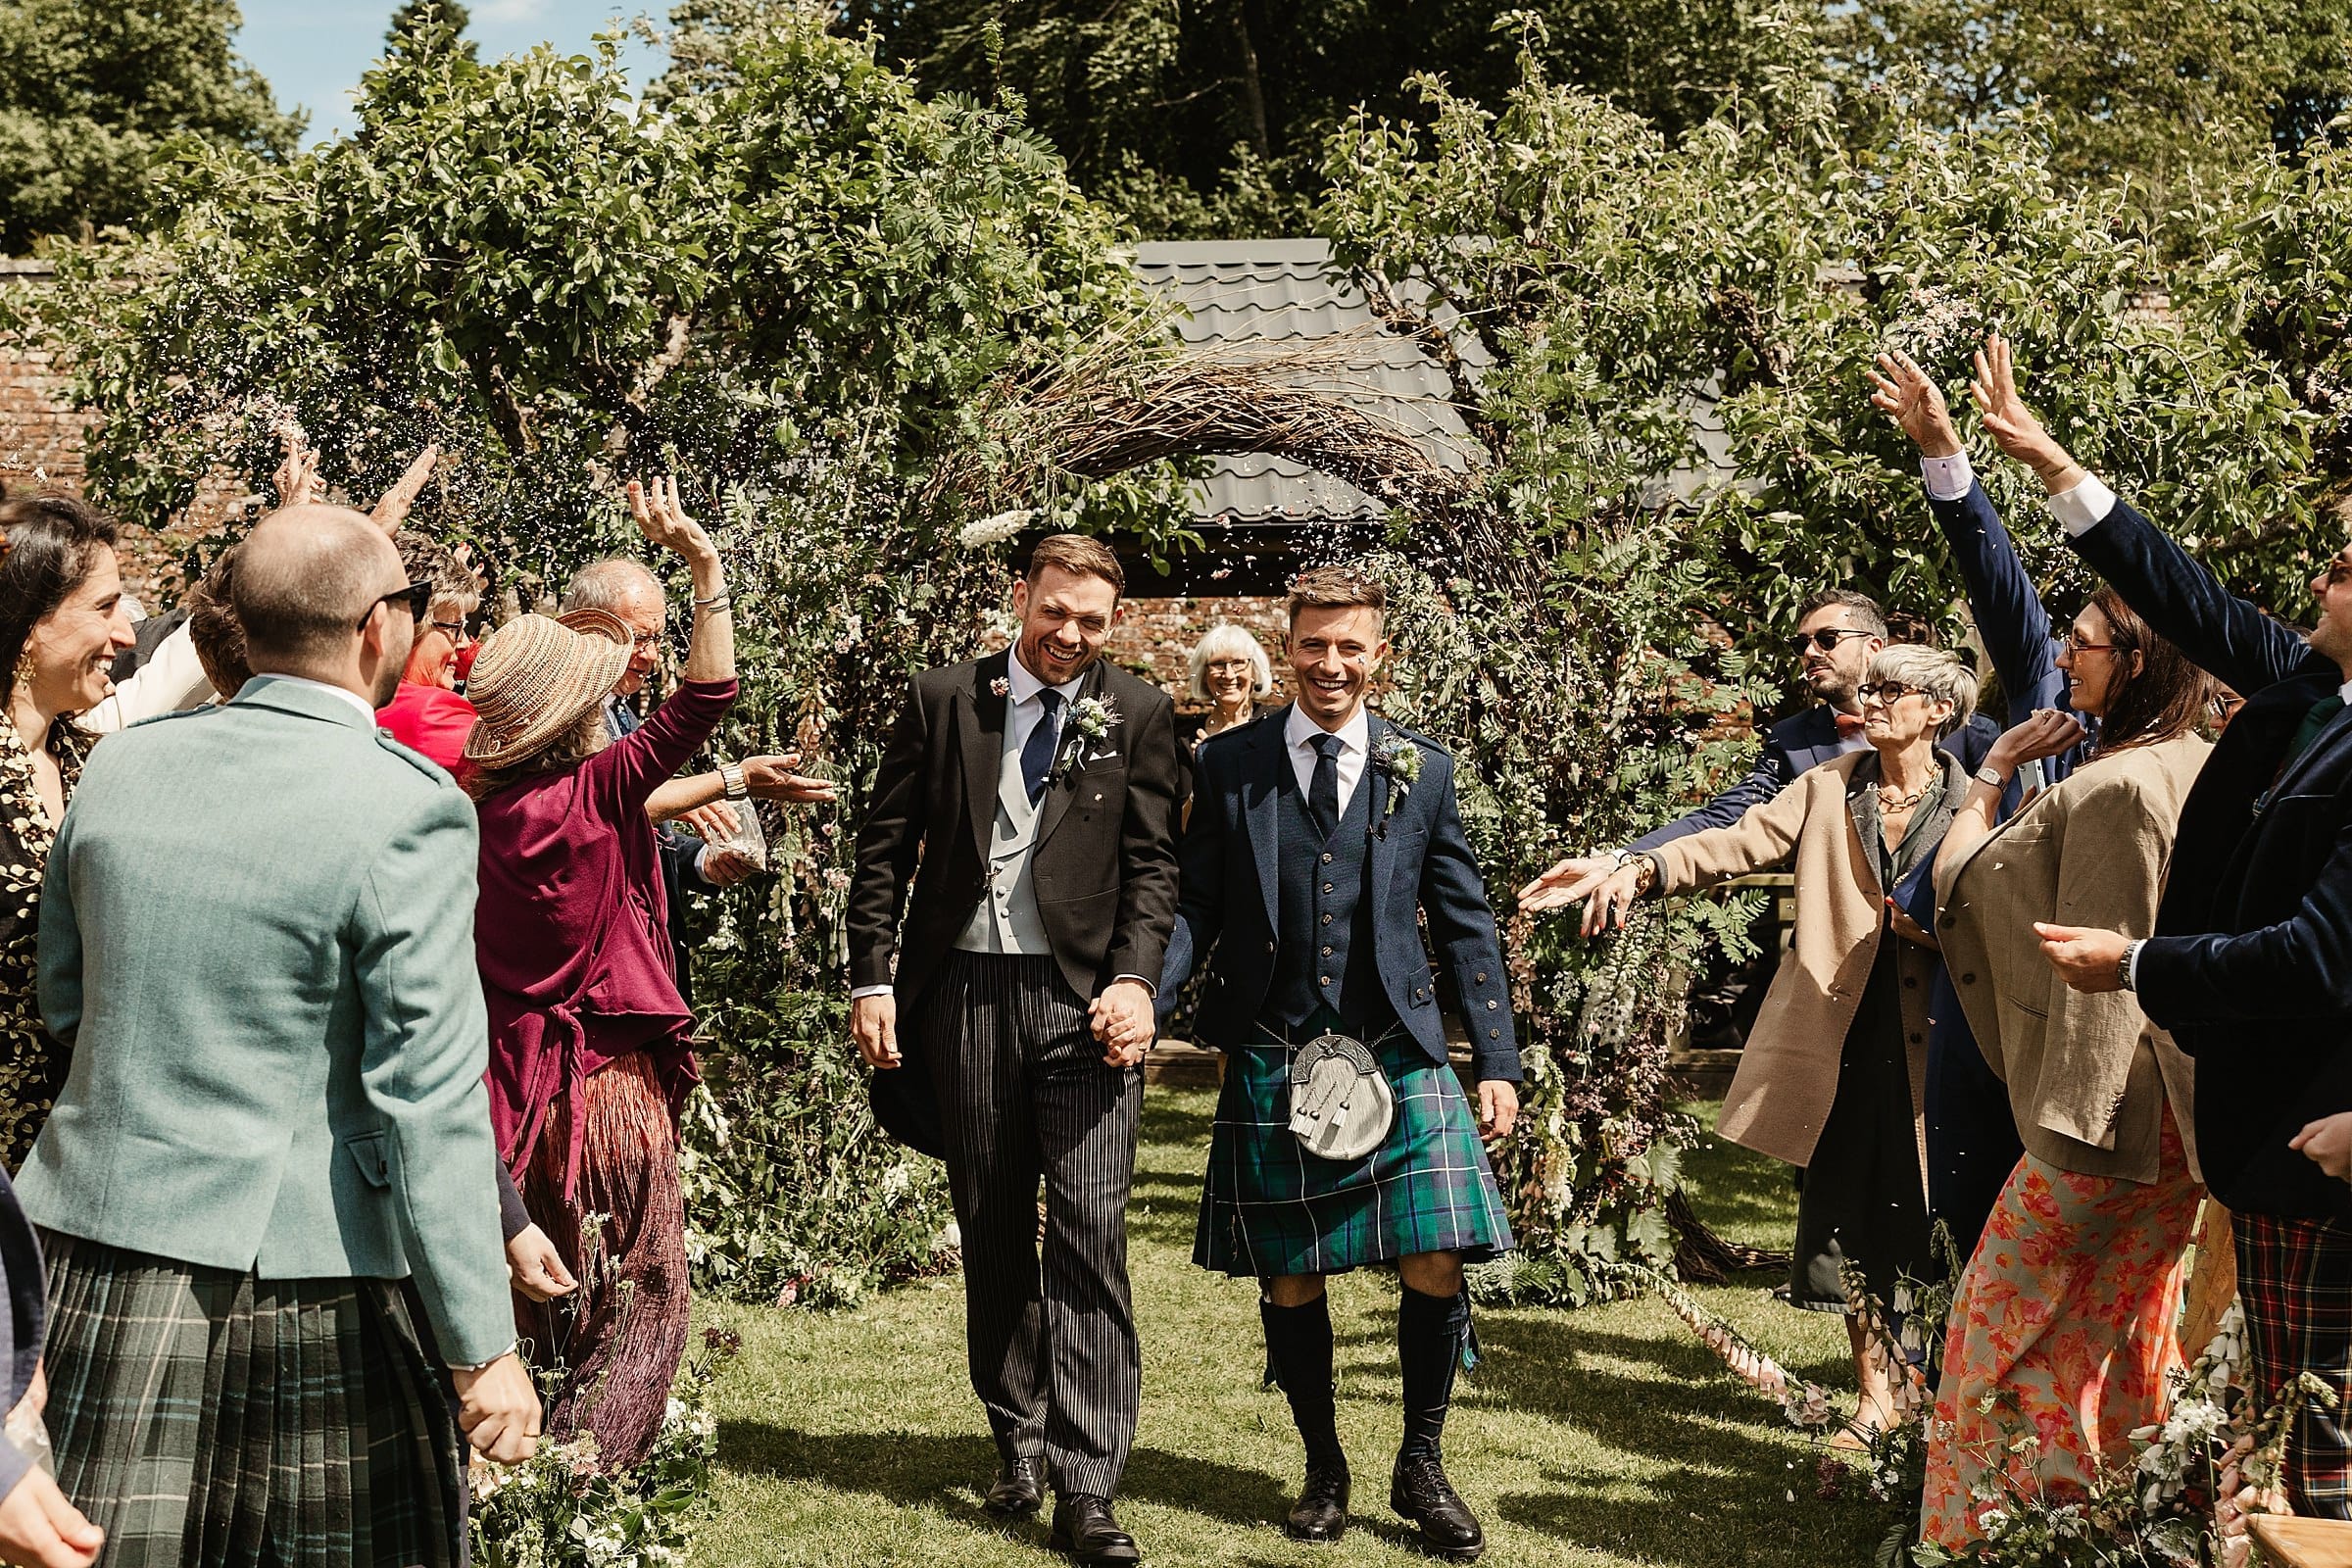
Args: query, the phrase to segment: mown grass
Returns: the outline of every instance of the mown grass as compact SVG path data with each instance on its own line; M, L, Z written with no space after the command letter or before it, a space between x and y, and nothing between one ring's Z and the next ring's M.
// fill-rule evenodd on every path
M1816 1498L1816 1453L1770 1402L1735 1382L1661 1304L1636 1300L1574 1311L1486 1310L1479 1321L1486 1360L1460 1391L1446 1438L1449 1473L1488 1525L1491 1564L1802 1566L1866 1563L1889 1518L1864 1501ZM1031 1568L1048 1564L1043 1526L998 1530L977 1509L996 1456L964 1376L959 1280L897 1291L842 1315L708 1304L704 1318L741 1330L746 1349L721 1382L718 1506L696 1550L702 1565L964 1564ZM1188 1261L1212 1098L1207 1092L1152 1090L1130 1222L1136 1301L1145 1341L1144 1411L1119 1511L1154 1565L1398 1565L1425 1561L1386 1505L1386 1478L1397 1432L1394 1282L1365 1273L1334 1282L1343 1432L1357 1478L1357 1527L1336 1547L1291 1544L1277 1526L1298 1479L1299 1456L1280 1394L1259 1389L1262 1356L1252 1286L1208 1276ZM1785 1247L1794 1200L1782 1168L1709 1140L1688 1167L1701 1210L1730 1237ZM1838 1388L1849 1379L1839 1324L1769 1301L1765 1277L1697 1293L1790 1368Z

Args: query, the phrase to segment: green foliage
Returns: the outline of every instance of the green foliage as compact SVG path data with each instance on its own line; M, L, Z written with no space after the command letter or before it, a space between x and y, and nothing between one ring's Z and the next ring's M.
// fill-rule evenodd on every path
M304 118L278 112L266 82L229 48L240 15L231 0L154 0L134 5L115 0L0 0L0 254L24 254L37 236L85 234L108 225L138 222L148 211L146 186L157 161L181 137L279 160L293 154Z
M953 100L927 104L859 44L798 13L729 34L723 64L672 81L661 111L630 112L613 36L579 58L547 49L486 66L454 49L399 51L367 75L356 134L285 165L195 152L171 172L168 225L151 236L70 251L38 327L71 358L78 400L96 412L88 458L94 487L123 514L153 518L187 505L217 466L259 490L283 427L307 429L335 487L372 496L427 439L449 454L416 522L476 547L511 605L531 606L586 558L631 545L615 478L674 467L728 559L746 688L716 745L722 756L802 747L842 781L840 806L770 822L776 874L727 895L701 1004L721 1045L696 1149L728 1156L695 1163L697 1244L708 1281L771 1297L802 1274L828 1299L931 1264L939 1230L936 1173L898 1166L872 1139L840 1019L798 994L839 991L844 892L878 744L914 669L966 654L1004 584L1003 556L956 546L963 500L935 481L943 457L987 444L1004 388L1053 379L1102 342L1152 341L1156 319L1112 244L1112 226L1013 116ZM1144 473L1056 499L1067 521L1165 519L1161 479Z
M1322 221L1388 318L1417 333L1488 456L1489 509L1408 530L1408 551L1437 574L1475 650L1433 677L1407 668L1404 710L1470 759L1485 787L1472 826L1493 888L1515 887L1562 853L1619 844L1720 785L1748 753L1718 738L1739 705L1766 700L1784 671L1774 642L1800 597L1827 584L1855 586L1950 632L1960 587L1927 514L1908 444L1867 404L1862 372L1882 346L1905 347L1961 398L1967 348L1992 324L2016 338L2036 401L2082 459L2275 603L2298 570L2311 426L2279 368L2200 311L2161 316L2133 308L2158 260L2129 229L2118 197L2070 195L2033 126L1946 137L1933 97L1822 83L1806 64L1806 32L1790 23L1782 65L1709 122L1670 141L1638 117L1550 80L1531 52L1522 83L1493 110L1425 76L1422 123L1363 116L1333 141ZM1658 1261L1665 1247L1653 1152L1680 1134L1662 1106L1664 1026L1679 970L1740 924L1740 912L1698 904L1641 913L1623 936L1587 945L1566 918L1506 928L1531 1064L1528 1129L1499 1163L1524 1239L1599 1258ZM1986 485L2029 541L2042 535L2021 474L1980 446ZM1408 595L1400 626L1409 651L1435 619ZM2291 247L2318 265L2323 218ZM2054 588L2082 584L2035 546ZM1709 480L1710 439L1735 477Z
M1391 118L1419 112L1406 77L1427 71L1472 100L1497 102L1514 79L1514 42L1496 24L1513 11L1496 0L1211 0L1180 5L1170 0L946 0L914 6L894 0L854 0L844 8L848 24L875 27L890 58L906 59L925 89L981 95L1017 92L1030 120L1068 160L1077 179L1127 215L1149 238L1288 233L1303 226L1324 140L1361 105ZM1761 37L1748 0L1544 0L1531 7L1548 69L1673 131L1705 120L1727 88L1753 74Z
M470 20L467 8L458 0L403 0L391 19L385 38L387 53L427 52L444 49L461 49L470 58L476 54L473 44L463 37Z

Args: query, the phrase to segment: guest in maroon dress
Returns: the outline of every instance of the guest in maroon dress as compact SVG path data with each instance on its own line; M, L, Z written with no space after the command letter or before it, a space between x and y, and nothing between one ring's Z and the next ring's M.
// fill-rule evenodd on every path
M448 548L422 534L403 528L394 538L411 581L432 581L434 595L427 616L417 623L416 639L393 700L378 710L378 725L398 740L454 773L460 770L463 752L477 715L472 705L456 691L462 655L475 645L467 624L479 606L480 586L472 571Z
M494 1132L533 1219L554 1241L580 1289L563 1301L517 1301L518 1325L536 1363L562 1374L548 1408L548 1430L560 1440L588 1429L608 1469L637 1464L657 1435L688 1334L688 1275L677 1161L677 1111L699 1073L688 1044L693 1018L673 977L666 933L666 900L646 798L703 747L737 694L731 621L722 565L705 531L679 509L675 481L631 486L628 499L646 538L684 557L692 572L694 602L691 645L678 688L635 732L609 742L603 710L630 649L536 614L517 617L484 641L468 685L480 717L465 749L466 783L479 809L482 858L475 937L492 1030L489 1075Z

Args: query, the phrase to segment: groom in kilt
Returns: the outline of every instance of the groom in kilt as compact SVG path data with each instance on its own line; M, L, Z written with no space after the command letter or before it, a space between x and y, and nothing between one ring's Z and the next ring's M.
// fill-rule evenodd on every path
M1286 1528L1298 1540L1336 1541L1347 1529L1350 1475L1337 1430L1326 1275L1393 1261L1402 1275L1397 1334L1405 1426L1392 1475L1391 1503L1437 1555L1467 1562L1484 1551L1483 1531L1443 1471L1441 1439L1456 1370L1471 1339L1462 1269L1513 1245L1482 1138L1507 1135L1516 1116L1520 1069L1495 924L1458 817L1450 757L1434 743L1369 712L1364 698L1389 656L1382 586L1348 566L1304 572L1288 602L1295 704L1205 741L1196 755L1193 813L1180 847L1181 895L1158 996L1174 999L1198 963L1210 972L1196 1033L1227 1054L1194 1257L1201 1267L1258 1279L1270 1373L1286 1394L1306 1448L1305 1482ZM1355 1157L1327 1157L1294 1136L1292 1073L1303 1048L1327 1033L1362 1043L1394 1100L1394 1116L1377 1146ZM1472 1042L1479 1090L1474 1112L1449 1066L1438 1004L1438 971L1450 976ZM1423 916L1440 959L1434 967L1420 931Z

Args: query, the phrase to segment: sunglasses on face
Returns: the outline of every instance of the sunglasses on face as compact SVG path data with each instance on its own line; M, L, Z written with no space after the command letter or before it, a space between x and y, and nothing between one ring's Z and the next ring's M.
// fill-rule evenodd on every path
M358 624L358 630L365 630L378 605L406 606L414 622L425 623L435 585L430 580L413 582L380 596L371 603Z
M1927 695L1923 689L1892 680L1863 684L1857 690L1858 697L1866 702L1875 701L1888 707L1911 695Z
M2348 581L2352 581L2352 563L2339 558L2330 562L2324 572L2327 585L2330 588L2340 586Z
M1800 657L1809 651L1815 650L1827 654L1834 653L1841 640L1874 635L1864 630L1826 628L1810 633L1798 633L1788 639L1788 645L1791 654Z

